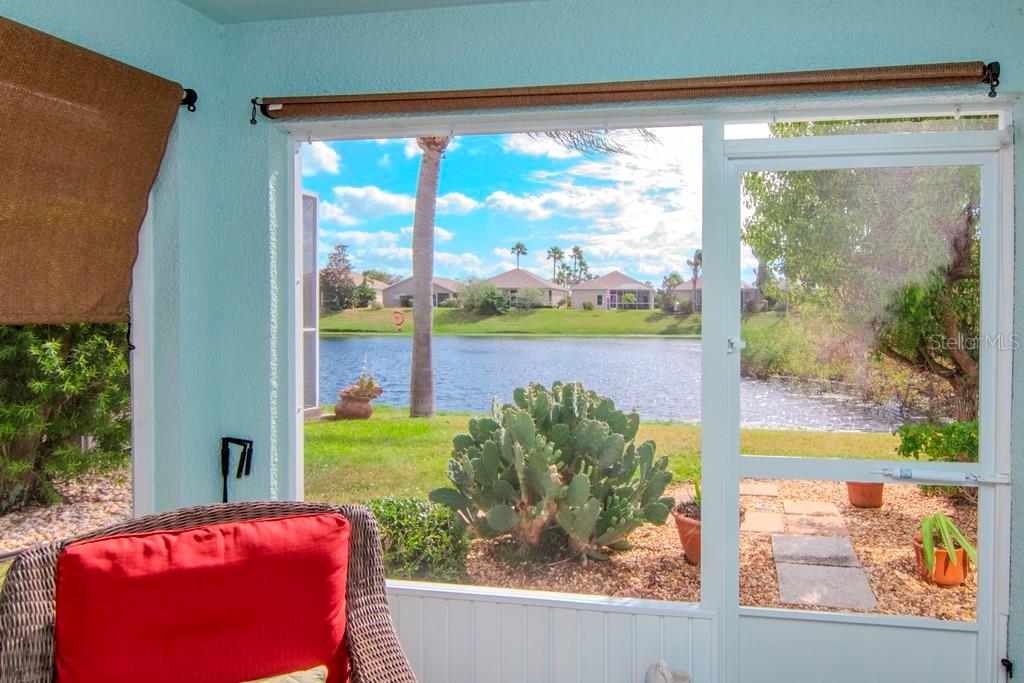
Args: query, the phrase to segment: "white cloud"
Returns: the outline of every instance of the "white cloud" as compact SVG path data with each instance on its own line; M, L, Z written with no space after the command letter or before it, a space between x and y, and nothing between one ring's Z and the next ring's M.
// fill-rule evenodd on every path
M487 197L486 201L489 207L508 213L521 215L532 221L537 221L552 217L552 212L543 207L543 200L539 200L536 196L516 196L504 191L496 191Z
M542 156L554 159L568 159L582 156L580 152L567 148L548 138L536 137L526 134L512 134L503 137L501 144L503 151L530 156Z
M391 168L392 164L390 153L386 153L378 160L377 164L382 168Z
M321 220L348 225L355 225L367 218L377 218L389 215L412 214L416 202L412 196L392 193L373 186L354 187L348 186L339 186L334 188L335 202L321 201Z
M439 226L435 226L435 243L442 243L450 241L454 236L453 232ZM400 229L402 235L411 236L413 232L413 226L407 226Z
M334 175L340 173L340 154L326 142L317 141L310 144L302 144L301 149L301 164L303 176L312 176L322 172Z
M437 202L437 212L444 214L466 214L482 206L481 203L464 194L457 192L451 192L438 197Z
M378 245L396 245L401 235L397 233L386 231L378 231L372 232L366 231L350 230L352 231L329 231L321 232L321 238L331 240L335 243L340 243L355 247L360 247Z

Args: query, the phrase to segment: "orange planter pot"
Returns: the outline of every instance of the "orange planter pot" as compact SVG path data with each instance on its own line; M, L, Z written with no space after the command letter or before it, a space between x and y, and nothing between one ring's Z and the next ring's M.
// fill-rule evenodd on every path
M933 571L929 571L925 562L923 545L921 541L921 535L919 531L914 537L914 547L918 570L920 575L927 580L940 586L947 587L956 587L964 582L970 570L968 557L962 548L956 548L957 563L953 565L946 550L940 547L935 547L935 563Z
M851 505L858 508L870 509L882 507L884 498L884 483L869 483L847 482L848 494L848 498Z
M701 522L681 514L673 510L672 513L675 522L685 558L688 563L696 565L701 563Z
M335 406L335 416L339 419L367 419L373 414L373 408L369 399L342 396L339 401Z

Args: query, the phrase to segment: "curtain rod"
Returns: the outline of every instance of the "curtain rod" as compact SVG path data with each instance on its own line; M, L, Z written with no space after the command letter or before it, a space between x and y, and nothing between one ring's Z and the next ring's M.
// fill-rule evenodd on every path
M812 93L958 86L984 84L989 86L988 96L995 97L1000 75L1000 62L974 61L930 64L697 77L673 79L460 90L293 97L274 97L252 98L251 124L256 125L257 111L272 119L386 115L624 103L644 101L670 101L740 97L760 97Z

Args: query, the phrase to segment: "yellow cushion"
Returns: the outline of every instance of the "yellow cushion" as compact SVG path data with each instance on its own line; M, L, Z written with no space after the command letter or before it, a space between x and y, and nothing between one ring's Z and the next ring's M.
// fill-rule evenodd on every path
M308 670L264 678L257 681L249 681L244 683L325 683L328 672L326 666L321 665Z

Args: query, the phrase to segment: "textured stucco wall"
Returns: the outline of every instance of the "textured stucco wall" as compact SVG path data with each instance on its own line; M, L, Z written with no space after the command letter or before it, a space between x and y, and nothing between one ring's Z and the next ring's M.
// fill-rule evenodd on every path
M248 99L252 96L440 89L628 79L976 59L1002 61L1004 99L1024 90L1024 0L976 4L959 0L861 0L828 7L812 0L738 0L699 4L674 0L554 0L219 26L170 0L0 0L1 14L197 88L202 96L198 113L181 115L155 193L157 312L156 380L159 508L215 500L220 489L208 466L218 436L231 431L257 439L255 476L237 485L239 495L253 498L285 496L290 420L286 407L289 299L287 276L290 154L281 132L272 124L248 125ZM1024 562L1014 563L1012 653L1024 663ZM1013 557L1024 558L1024 504L1014 509ZM1015 413L1013 446L1016 469L1024 468L1024 420ZM1018 267L1016 320L1024 320L1024 269ZM1024 394L1024 362L1015 363L1014 395ZM1024 217L1024 193L1016 189L1018 216ZM1017 476L1016 498L1024 501L1024 480ZM1017 157L1016 176L1024 178L1024 165ZM1016 121L1024 120L1024 108L1017 106Z
M224 36L223 28L178 3L165 0L0 0L1 15L192 87L201 94L196 113L180 112L153 194L152 216L155 259L155 298L154 382L157 509L214 500L219 490L213 474L221 423L218 413L222 398L215 365L219 345L216 326L217 290L213 288L217 258L222 245L217 242L217 217L224 209L218 171L222 134L218 132L223 108L217 93L222 92Z

